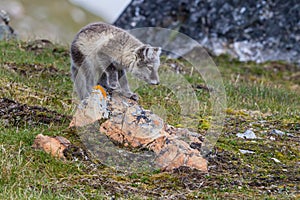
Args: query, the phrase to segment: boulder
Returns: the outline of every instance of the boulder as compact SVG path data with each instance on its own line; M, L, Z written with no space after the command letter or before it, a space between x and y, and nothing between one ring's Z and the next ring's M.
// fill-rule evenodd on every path
M133 29L143 27L160 27L172 29L183 33L196 40L203 46L207 48L216 55L226 53L238 58L240 61L247 61L252 60L257 62L261 62L269 60L283 60L300 64L300 2L296 0L286 1L281 0L277 1L254 1L232 0L212 0L208 1L204 0L172 0L168 1L158 0L147 0L143 1L137 0L132 0L131 2L114 24L125 29ZM187 47L182 53L183 54L191 50L188 44ZM178 46L173 48L182 48L179 42Z
M124 148L139 149L145 149L148 151L154 152L155 156L154 164L162 170L171 170L183 166L194 168L203 171L207 171L207 162L201 155L200 150L202 142L199 134L190 131L186 129L179 128L175 128L167 124L157 115L148 110L143 109L136 101L127 98L117 93L113 93L110 95L103 95L103 91L97 90L96 88L88 98L81 102L70 124L70 127L84 128L90 124L100 122L98 134L104 134L115 144Z
M10 20L9 16L6 11L2 10L0 10L0 40L4 40L15 39L16 37L16 35L13 29L9 24Z

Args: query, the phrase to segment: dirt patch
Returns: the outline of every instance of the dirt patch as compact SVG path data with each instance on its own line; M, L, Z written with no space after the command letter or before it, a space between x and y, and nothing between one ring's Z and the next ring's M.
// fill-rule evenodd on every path
M25 104L21 104L10 99L4 98L0 98L0 118L4 123L4 125L21 126L27 125L48 124L53 124L51 123L59 124L63 123L64 121L68 121L72 118L71 117L61 114L58 113L39 106L29 106Z
M52 65L47 66L45 65L40 64L28 63L19 64L12 62L6 62L2 64L4 68L9 70L20 74L24 76L31 77L46 77L60 75L62 74L68 76L69 74L69 73L59 70L54 66Z
M31 51L35 53L37 55L44 53L46 51L50 51L53 55L62 56L69 56L69 51L64 48L60 48L58 47L50 41L45 39L38 39L40 40L35 40L25 44L24 46L23 44L23 48L27 50L27 51Z
M182 188L190 190L196 190L208 188L220 188L224 187L231 188L237 185L242 185L242 182L239 181L240 178L239 173L244 173L239 169L242 162L241 162L240 158L236 157L234 154L227 151L218 151L215 149L215 153L210 154L208 157L209 173L204 173L200 171L185 167L177 168L179 169L174 170L174 174L179 180L179 182ZM223 177L227 177L226 181L223 180Z
M267 64L266 64L264 68L267 70L269 70L273 72L282 72L287 71L292 72L296 72L298 71L299 73L299 67L296 66L296 65L285 63L275 62L271 62Z
M48 40L44 39L39 39L41 40L35 40L30 42L25 46L26 50L32 51L36 51L40 50L42 51L44 49L50 49L54 48L54 46L52 42Z

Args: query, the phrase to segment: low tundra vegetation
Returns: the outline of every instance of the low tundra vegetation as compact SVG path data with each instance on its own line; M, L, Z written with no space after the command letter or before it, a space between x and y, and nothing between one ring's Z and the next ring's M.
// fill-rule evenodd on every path
M73 87L69 71L69 55L67 47L43 41L30 42L0 42L0 199L104 199L111 198L138 199L155 199L159 198L176 199L190 198L211 199L251 199L255 198L268 199L299 199L299 178L300 107L300 67L282 62L269 62L258 64L251 62L242 63L225 55L213 58L222 76L226 93L227 101L226 115L222 132L212 152L208 156L209 172L205 173L183 167L170 172L162 172L158 170L146 170L142 172L122 171L101 164L101 159L90 161L71 160L65 161L56 159L45 153L31 148L35 136L40 133L52 136L60 135L65 137L75 144L82 145L75 131L67 129L75 109ZM193 89L200 106L198 113L193 113L190 117L198 122L191 128L204 137L211 125L211 103L209 99L211 89L196 72L191 73L191 66L185 60L162 57L161 73L165 70L174 70L186 79ZM146 109L151 109L173 126L182 127L180 102L173 91L163 85L156 86L142 85L135 90L140 95L140 104ZM237 137L236 133L243 133L248 130L253 131L257 139L245 139ZM240 150L247 150L253 153L244 153Z

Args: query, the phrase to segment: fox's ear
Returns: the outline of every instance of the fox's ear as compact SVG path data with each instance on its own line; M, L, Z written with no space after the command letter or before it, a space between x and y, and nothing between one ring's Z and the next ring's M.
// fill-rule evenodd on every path
M144 60L147 56L148 51L151 46L147 45L142 45L144 46L141 46L136 49L135 48L135 52L140 59Z
M155 59L159 56L161 52L161 48L159 47L153 47L149 45L144 45L140 47L135 50L135 52L138 56L140 58L143 60L151 60Z
M158 57L161 53L161 47L154 47L154 50L156 53Z

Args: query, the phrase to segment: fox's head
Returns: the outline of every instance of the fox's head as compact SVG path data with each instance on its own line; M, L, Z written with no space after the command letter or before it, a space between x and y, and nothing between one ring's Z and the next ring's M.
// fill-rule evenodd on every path
M135 55L135 59L132 65L130 70L132 74L150 84L159 84L158 67L159 69L160 64L160 60L161 48L159 47L153 47L149 45L143 45L135 50L134 55Z

